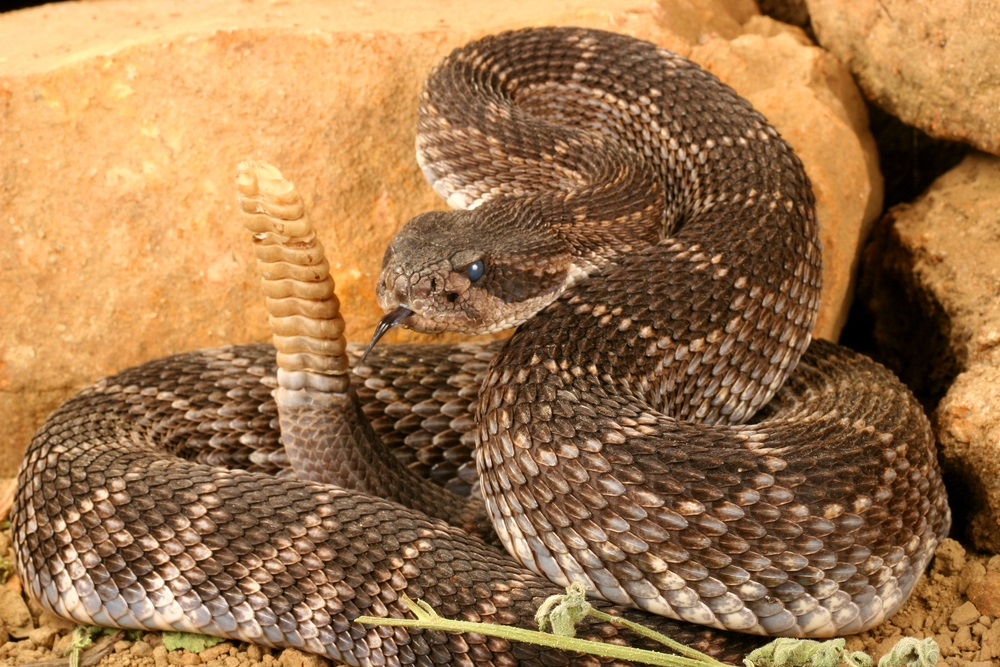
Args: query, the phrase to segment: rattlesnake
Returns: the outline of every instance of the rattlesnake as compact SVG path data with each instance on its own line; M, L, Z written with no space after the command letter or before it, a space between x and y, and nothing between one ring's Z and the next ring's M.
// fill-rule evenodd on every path
M24 458L13 520L17 562L31 593L56 613L103 624L186 629L304 648L357 664L560 662L570 657L477 636L366 628L351 622L358 614L401 615L399 591L425 599L446 615L524 625L545 594L573 580L610 602L720 629L759 634L824 636L863 631L902 605L950 521L928 422L912 396L888 371L858 355L809 337L818 306L820 253L810 184L797 157L764 118L712 75L670 51L622 35L570 28L521 30L479 40L454 52L431 75L423 95L417 154L426 177L458 211L422 214L405 226L386 253L377 294L387 314L375 338L396 323L422 330L483 332L521 325L506 344L377 348L358 370L367 379L355 398L339 345L301 341L343 332L333 311L278 312L279 388L273 401L274 351L268 346L232 347L162 359L98 382L66 403L40 429ZM445 520L474 524L477 505L425 487L403 468L387 481L378 461L386 455L374 433L440 450L475 440L479 484L497 536L516 561L438 520L365 494L385 494ZM258 231L258 255L264 263L292 257L306 268L264 277L281 287L326 276L283 222L276 234L293 241L290 251L273 245L274 231ZM742 640L621 609L732 658ZM378 457L348 448L343 456L298 448L320 432L352 443L374 439ZM244 171L244 199L271 215L295 208ZM355 491L265 474L286 467L275 421L299 476L350 485ZM590 624L582 632L631 642L610 624ZM236 461L252 472L222 470L209 464ZM179 462L171 453L190 454L201 464Z

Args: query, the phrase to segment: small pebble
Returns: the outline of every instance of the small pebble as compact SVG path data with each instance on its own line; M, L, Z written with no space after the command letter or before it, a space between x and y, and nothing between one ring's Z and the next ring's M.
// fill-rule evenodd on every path
M51 648L57 631L54 627L39 627L29 632L27 638L33 642L36 647L43 648Z
M198 665L202 663L202 659L198 654L192 653L186 650L177 650L168 652L168 660L171 665L182 667L189 667L193 665Z
M71 634L65 634L56 639L53 644L52 650L60 655L65 654L67 647L71 644L73 639Z
M146 640L140 640L135 642L131 645L130 652L134 655L141 657L152 655L154 648Z
M208 662L220 658L221 656L230 654L233 646L230 642L224 642L208 648L200 652L199 654L203 662Z
M0 586L0 621L5 625L10 636L21 638L25 637L34 627L31 615L27 605L19 594L4 587Z
M959 542L949 539L945 539L938 548L935 556L934 569L939 571L946 576L951 576L959 573L966 566L966 552Z
M325 664L319 656L303 652L296 649L284 649L279 656L279 663L284 667L321 667Z
M958 576L958 593L965 594L971 586L984 578L986 573L986 568L980 561L972 561L967 563Z
M988 570L996 572L1000 572L1000 555L993 555L987 563L986 568Z
M966 625L959 628L955 634L954 645L958 650L967 651L978 650L979 646L977 642L973 639L970 626Z
M76 627L76 623L57 616L45 610L44 609L38 617L37 622L37 627L50 626L59 631L71 632Z
M996 659L1000 658L1000 624L995 624L982 636L982 646L980 659Z
M952 637L947 634L941 634L935 637L940 649L942 657L947 657L955 654L956 652L953 646Z
M954 610L951 615L949 621L949 625L954 628L958 628L964 626L968 626L977 621L980 616L980 612L971 601L967 601Z

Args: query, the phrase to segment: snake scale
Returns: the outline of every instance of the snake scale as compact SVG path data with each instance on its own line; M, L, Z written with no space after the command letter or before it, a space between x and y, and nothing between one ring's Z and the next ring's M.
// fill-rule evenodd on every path
M650 624L726 659L736 659L759 635L832 636L871 628L899 609L951 522L928 422L913 397L888 371L862 356L810 337L820 290L820 253L811 187L798 158L763 117L712 75L670 51L629 37L570 27L505 32L456 49L429 77L422 96L417 148L424 175L456 211L424 213L406 224L386 252L377 293L386 312L375 339L392 326L477 333L519 326L507 343L375 347L349 380L346 361L309 367L310 353L333 348L296 342L295 329L320 316L333 334L339 318L318 305L307 315L280 313L275 345L234 346L159 359L97 382L60 407L39 430L24 457L12 521L18 567L32 596L57 614L97 624L197 631L316 652L353 664L585 664L599 660L480 636L361 626L357 615L404 616L399 593L426 600L445 616L530 626L536 605L569 582L585 583L597 605ZM427 485L383 450L401 448L402 460L449 476L473 448L484 505ZM474 524L485 511L508 554L446 522ZM617 642L644 643L612 625L589 621L580 634ZM347 454L313 453L309 443L326 432ZM281 310L284 274L277 274L267 298ZM259 231L258 259L281 252Z

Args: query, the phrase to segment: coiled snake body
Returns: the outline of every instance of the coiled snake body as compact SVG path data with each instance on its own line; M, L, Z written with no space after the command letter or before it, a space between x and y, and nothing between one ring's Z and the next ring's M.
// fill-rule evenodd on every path
M578 29L539 29L500 34L458 49L431 75L423 96L417 155L430 182L459 212L421 214L404 227L387 251L378 290L388 326L481 332L522 325L507 344L377 348L362 368L361 411L347 387L336 384L352 441L378 433L388 442L416 444L418 460L475 442L480 485L496 534L516 560L444 523L368 493L410 501L409 482L387 481L366 453L339 464L354 491L267 474L287 465L275 431L279 408L283 441L306 439L324 422L303 398L273 401L275 352L268 346L234 347L170 357L100 381L62 406L35 435L22 467L13 523L18 567L42 605L77 620L130 627L169 627L305 648L356 664L561 662L575 658L483 637L365 627L352 622L359 614L402 616L399 592L425 599L445 615L527 625L540 599L574 580L611 603L725 630L772 635L827 636L870 628L900 607L949 525L948 509L927 421L911 395L889 372L861 356L809 338L818 304L820 255L810 186L798 159L763 117L711 75L675 54L629 37ZM734 657L742 640L664 619L643 618L692 642ZM420 508L447 519L465 505L435 490ZM590 624L582 633L633 642L609 624ZM240 463L248 472L213 467Z

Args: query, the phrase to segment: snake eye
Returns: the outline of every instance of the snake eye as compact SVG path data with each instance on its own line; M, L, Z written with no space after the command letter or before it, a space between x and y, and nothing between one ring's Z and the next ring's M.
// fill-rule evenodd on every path
M481 278L484 272L485 268L484 264L482 260L476 260L469 265L467 269L467 274L470 281L474 282Z

